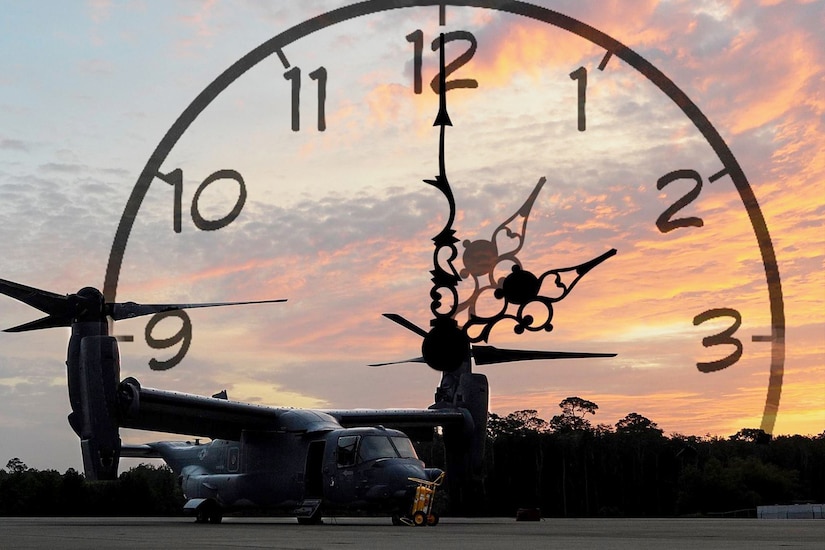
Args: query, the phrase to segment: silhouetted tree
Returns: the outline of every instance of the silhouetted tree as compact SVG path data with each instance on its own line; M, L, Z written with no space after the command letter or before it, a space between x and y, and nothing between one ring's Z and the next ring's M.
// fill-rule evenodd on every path
M746 441L754 443L761 443L769 441L770 437L763 429L743 428L729 438L732 440L737 441Z
M492 412L488 417L488 435L493 439L501 435L536 435L545 432L548 427L548 423L544 420L539 418L536 410L529 409L512 412L504 418Z
M585 417L586 414L594 415L599 406L591 401L577 397L567 397L560 402L559 406L562 410L562 414L554 416L550 421L549 425L552 430L557 432L568 431L588 431L592 430L591 424Z
M618 421L615 426L616 433L629 434L655 435L660 436L663 434L663 430L659 429L656 423L637 413L631 412L623 418Z
M18 458L16 457L9 460L6 465L6 470L12 474L25 472L29 468Z

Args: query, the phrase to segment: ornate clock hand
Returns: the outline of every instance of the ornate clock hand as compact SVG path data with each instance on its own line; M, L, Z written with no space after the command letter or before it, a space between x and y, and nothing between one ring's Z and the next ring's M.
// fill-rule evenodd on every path
M455 217L455 200L446 175L445 160L445 142L446 126L452 126L446 105L446 73L445 68L444 33L440 34L440 48L439 97L439 110L433 125L440 127L438 162L439 164L439 173L434 180L424 180L424 182L434 186L446 196L450 212L444 229L432 239L435 245L433 260L432 280L434 285L430 293L432 299L431 310L436 319L448 319L453 317L458 304L458 296L456 288L461 279L452 262L459 256L455 244L459 240L455 238L455 231L452 227ZM442 291L447 291L452 296L452 302L447 311L443 310ZM448 254L444 261L447 266L442 266L440 260L443 256L443 249L448 249Z
M492 329L498 322L507 319L515 321L514 332L521 335L525 330L534 332L543 330L552 332L553 304L565 298L581 278L592 269L617 253L616 248L610 250L591 260L575 266L550 270L545 272L539 277L524 269L518 264L514 265L511 272L494 292L495 297L503 301L502 307L496 315L486 316L471 314L464 328L471 342L487 341ZM552 276L554 279L552 287L563 290L558 296L549 296L542 294L543 282ZM528 306L534 306L540 303L546 310L545 319L539 323L532 314L527 314ZM568 284L564 283L561 275L575 271L576 277ZM516 313L507 313L511 304L518 306ZM531 307L529 311L535 311L535 307ZM472 332L474 328L478 328L478 332Z
M444 37L443 32L440 36L439 79L439 110L433 125L440 127L439 146L439 173L434 180L423 180L441 191L447 199L449 207L449 216L444 229L432 239L435 245L432 275L433 286L430 292L431 300L431 311L434 316L430 324L432 328L426 335L422 343L422 354L426 362L431 368L441 371L452 371L460 367L468 358L470 349L469 340L465 332L459 328L454 316L458 307L458 297L457 286L460 281L460 277L453 264L459 253L455 245L458 241L452 226L455 219L455 200L446 175L445 160L445 144L446 126L452 126L446 105L446 79ZM450 300L449 307L444 310L443 293L449 294Z
M428 366L441 371L451 371L460 367L469 357L471 342L487 341L494 325L507 318L515 321L514 331L519 334L525 331L552 330L553 304L566 296L584 274L617 252L613 249L588 262L572 267L547 271L539 277L523 269L515 255L522 247L528 214L546 179L541 178L524 205L495 230L491 241L465 242L465 268L460 276L453 263L457 256L455 231L452 227L455 217L455 200L446 175L445 150L446 125L453 126L446 105L446 79L444 37L443 32L440 36L439 74L438 79L439 110L433 125L440 127L439 144L439 173L434 180L423 180L441 191L448 200L449 216L444 229L433 238L434 245L431 298L431 310L434 316L431 322L431 330L423 337L422 354ZM498 313L488 318L476 315L476 303L482 291L495 288L494 297L504 302ZM459 303L457 287L462 277L482 275L489 270L490 285L480 289L477 278L475 291L466 301ZM498 257L496 235L505 230L507 236L519 240L516 248ZM493 269L503 258L513 262L512 272L501 281L493 281ZM554 286L563 290L557 298L540 295L543 281L551 275L555 277ZM537 325L533 316L525 313L527 305L541 303L547 311L546 319ZM470 319L460 328L455 318L458 312L468 309ZM521 233L513 231L508 225L519 216L523 218ZM573 270L578 275L568 286L562 280L562 274ZM511 303L519 307L515 314L507 313ZM450 301L445 309L445 294L449 295ZM470 330L481 327L476 335L471 335ZM400 323L412 330L409 324ZM483 262L476 261L483 255ZM498 258L489 258L490 253Z
M475 315L479 299L483 293L500 288L501 280L496 279L496 268L504 262L510 262L515 265L522 265L517 255L524 245L529 215L538 196L547 179L542 176L531 193L520 208L494 230L489 240L479 239L472 241L466 240L462 243L465 249L462 258L464 267L460 272L462 279L472 278L474 285L473 293L458 305L456 315L466 310L469 317ZM511 243L510 250L500 250L500 243L506 237Z

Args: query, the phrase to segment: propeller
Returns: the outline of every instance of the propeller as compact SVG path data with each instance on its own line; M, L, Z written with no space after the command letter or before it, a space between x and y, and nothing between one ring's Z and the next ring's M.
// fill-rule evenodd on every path
M285 299L212 303L176 304L139 304L134 302L116 303L105 302L103 295L95 288L87 287L80 290L75 294L61 295L10 281L0 279L0 293L8 296L33 307L47 314L45 317L4 330L4 332L20 332L59 327L68 327L77 321L104 321L107 316L115 320L127 319L169 311L186 309L285 302Z
M209 303L177 304L139 304L131 302L106 304L111 307L109 315L115 320L119 320L133 318L163 312L176 310L215 307L258 304L287 302L287 299L275 299L271 300Z
M107 302L99 290L87 286L74 294L62 295L13 282L0 279L0 293L33 307L47 315L40 319L10 328L4 332L20 332L57 327L72 327L66 358L67 382L72 412L69 416L69 423L80 438L84 469L87 479L116 479L121 448L119 432L122 404L119 391L120 362L116 339L110 335L107 317L119 320L184 309L281 302L287 301L282 299L275 300L189 304L139 304L132 302L119 303Z
M618 354L609 353L527 350L503 349L486 345L473 345L470 350L476 365L484 365L509 362L533 360L542 360L613 357ZM428 333L423 329L400 315L386 312L383 316L420 336L425 337ZM375 367L407 363L425 363L426 359L422 356L403 360L371 364L368 366Z

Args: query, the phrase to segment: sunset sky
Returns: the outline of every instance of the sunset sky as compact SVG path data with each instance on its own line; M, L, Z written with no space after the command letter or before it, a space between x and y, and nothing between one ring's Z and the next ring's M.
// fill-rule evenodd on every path
M421 338L380 316L394 312L425 328L429 326L433 238L449 214L445 197L422 181L438 174L438 130L432 127L439 100L428 84L439 68L431 44L440 32L464 32L445 49L448 63L475 42L477 50L450 78L474 80L478 86L451 89L446 96L453 127L446 134L446 170L456 199L457 270L462 270L463 241L489 240L546 177L529 214L518 262L536 275L581 264L615 247L617 254L589 272L553 310L553 330L516 335L505 321L493 328L488 344L506 348L617 353L617 358L508 363L475 369L489 377L493 413L535 408L545 420L560 412L559 401L575 394L600 405L591 422L612 425L632 411L647 416L669 433L727 436L762 422L771 368L771 303L760 246L748 211L716 153L676 103L620 57L553 25L491 10L448 8L443 28L433 6L381 12L327 27L283 47L227 85L160 158L160 173L182 169L181 228L173 230L174 188L155 177L137 213L117 279L117 300L149 303L289 299L283 304L192 311L193 341L182 363L162 372L149 370L149 359L169 360L180 348L152 349L143 337L149 318L117 322L114 333L135 338L121 344L122 377L135 376L145 386L209 395L226 388L231 399L278 406L333 408L427 407L440 375L419 363L372 369L365 365L419 356ZM89 1L0 2L0 278L64 294L103 284L116 231L141 172L177 118L215 78L260 44L301 22L348 3L337 1ZM818 434L825 430L825 29L825 1L546 0L533 2L588 24L624 44L658 68L702 111L743 169L767 225L778 264L786 323L784 374L774 434ZM0 333L0 466L14 456L35 468L81 468L79 444L69 425L64 360L68 328L21 334ZM740 360L716 373L700 373L696 364L720 360L735 350L731 345L704 347L701 341L732 326L730 315L695 323L702 311L733 308L743 320L734 335L744 346ZM668 217L703 221L665 232L656 221L695 185L683 176L657 190L657 181L676 170L692 170L703 183L699 195ZM39 312L0 295L0 328L36 319ZM205 219L218 220L240 203L238 218L211 232L195 227L191 204ZM579 80L570 74L581 66L587 71L585 131L579 131ZM294 77L284 74L300 67L300 131L291 130ZM238 181L225 178L201 185L219 169L241 174L247 199L241 205ZM416 39L422 46L422 93L414 93ZM172 337L180 324L168 319L154 327L153 338ZM166 436L123 430L124 441L141 442ZM323 87L326 130L318 131L318 94ZM500 255L517 246L497 232ZM493 312L497 303L486 294L479 311ZM472 294L471 277L460 286L460 301ZM507 226L521 231L522 217ZM528 313L547 314L534 304Z

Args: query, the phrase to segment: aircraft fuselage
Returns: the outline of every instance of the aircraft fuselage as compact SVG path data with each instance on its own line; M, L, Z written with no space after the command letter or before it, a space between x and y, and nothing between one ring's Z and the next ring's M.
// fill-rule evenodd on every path
M417 483L410 478L433 481L441 474L440 470L427 468L417 457L408 437L402 432L379 427L339 428L326 431L302 432L275 432L245 431L239 441L217 439L205 444L194 442L158 442L147 445L166 461L178 476L189 508L194 511L205 503L218 506L221 511L255 508L292 513L311 502L325 511L344 511L365 510L399 515L408 513Z

